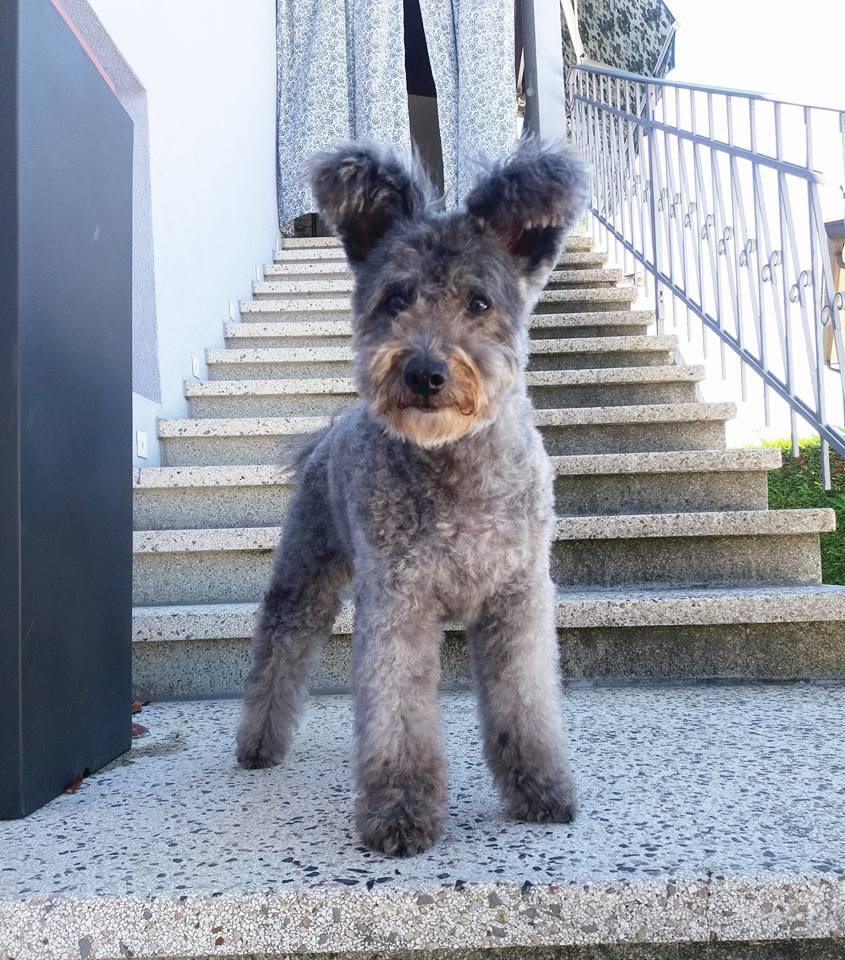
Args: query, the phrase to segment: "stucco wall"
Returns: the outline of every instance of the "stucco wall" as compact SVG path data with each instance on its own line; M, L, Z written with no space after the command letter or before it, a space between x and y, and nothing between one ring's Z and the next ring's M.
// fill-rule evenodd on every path
M276 231L275 134L275 0L178 0L87 0L146 93L148 111L150 203L155 292L157 355L147 362L159 364L160 404L139 386L146 378L136 377L136 426L149 431L155 413L163 418L186 415L182 381L191 378L191 354L203 357L205 347L220 345L229 299L248 298L255 265L270 258ZM150 456L145 465L158 462L154 431L150 436Z

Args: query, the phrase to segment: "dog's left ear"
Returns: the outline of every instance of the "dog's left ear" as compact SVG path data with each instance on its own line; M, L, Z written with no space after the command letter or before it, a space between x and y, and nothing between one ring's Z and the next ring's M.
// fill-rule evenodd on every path
M321 212L332 228L336 230L353 265L366 259L391 226L401 219L412 219L425 209L427 199L424 184L390 152L365 144L349 144L317 155L311 161L308 168L312 190Z
M545 280L545 274L553 268L559 256L567 233L583 214L589 194L589 178L585 164L575 152L569 148L544 146L534 138L522 140L508 160L495 166L482 177L466 198L467 211L490 228L513 255L522 260L524 273L531 279Z

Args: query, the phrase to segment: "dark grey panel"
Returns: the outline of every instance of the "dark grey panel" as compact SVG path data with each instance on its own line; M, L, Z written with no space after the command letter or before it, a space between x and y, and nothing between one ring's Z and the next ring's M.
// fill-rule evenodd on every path
M0 815L15 815L14 798L20 791L20 773L18 739L20 708L19 669L19 583L17 362L17 137L16 133L17 69L17 3L0 3L0 306L0 462Z
M18 336L20 494L20 699L21 791L16 804L25 813L50 799L81 774L99 767L130 746L131 492L131 299L132 123L50 0L22 0L19 7ZM0 813L15 816L15 798L8 798L0 769Z

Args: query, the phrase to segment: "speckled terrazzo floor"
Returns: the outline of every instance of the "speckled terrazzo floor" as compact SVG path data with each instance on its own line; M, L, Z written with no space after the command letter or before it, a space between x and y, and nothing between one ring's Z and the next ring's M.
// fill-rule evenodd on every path
M471 696L457 692L443 697L450 768L450 818L445 835L431 853L409 860L391 861L361 849L351 829L350 702L345 696L313 700L293 753L283 766L269 771L241 772L232 757L232 734L240 706L233 700L148 705L138 719L150 730L128 756L24 821L0 823L0 957L192 957L366 950L766 939L845 936L845 684L789 685L573 688L568 697L574 766L580 787L580 816L573 826L528 826L504 821L482 762Z

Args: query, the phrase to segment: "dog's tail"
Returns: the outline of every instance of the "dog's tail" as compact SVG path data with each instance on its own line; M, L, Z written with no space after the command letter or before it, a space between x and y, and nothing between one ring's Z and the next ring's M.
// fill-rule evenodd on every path
M297 482L301 481L307 462L331 429L331 424L313 432L290 438L284 443L279 460L279 464L285 472L290 474L292 479Z

